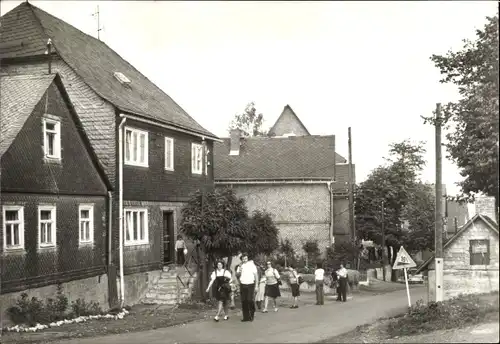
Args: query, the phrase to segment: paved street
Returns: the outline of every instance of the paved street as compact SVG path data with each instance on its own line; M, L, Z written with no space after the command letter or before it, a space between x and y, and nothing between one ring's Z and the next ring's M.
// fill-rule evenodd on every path
M354 299L346 303L339 303L328 300L324 306L306 305L296 310L281 308L278 313L271 312L267 314L257 313L254 323L240 323L241 317L232 317L229 321L216 323L211 320L203 321L180 326L135 333L127 333L97 338L79 339L61 342L69 344L76 344L119 343L195 343L199 342L210 343L253 343L272 342L281 343L304 342L314 342L344 333L353 329L357 326L369 323L379 318L395 315L400 312L405 310L407 306L407 299L405 290L375 296L367 295L355 295ZM411 290L412 304L419 299L425 299L425 287L418 287Z

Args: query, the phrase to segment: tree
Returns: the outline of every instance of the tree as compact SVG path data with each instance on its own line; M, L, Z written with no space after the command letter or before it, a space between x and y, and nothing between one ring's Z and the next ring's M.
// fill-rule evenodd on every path
M458 184L462 190L461 199L472 200L473 194L479 192L495 197L497 214L499 202L498 195L498 157L499 123L498 119L499 109L499 39L498 16L492 17L487 17L487 22L483 30L476 30L476 41L464 40L464 47L457 52L450 51L445 55L432 55L431 59L444 77L440 83L451 83L458 87L460 98L457 102L449 102L443 106L443 123L446 129L454 128L446 137L448 141L445 145L450 157L461 170L461 175L466 178ZM424 118L424 122L434 124L434 118Z
M231 122L228 130L229 132L233 129L239 129L243 132L244 136L266 136L268 132L262 129L263 121L263 114L261 113L258 114L253 101L246 106L245 111L241 114L237 114Z
M415 201L421 199L415 196L420 189L419 175L426 162L423 157L425 150L423 146L424 142L413 144L407 140L401 142L390 145L389 156L386 160L386 164L378 167L368 176L367 180L360 184L356 191L355 200L356 226L359 237L366 240L371 240L380 245L382 244L382 200L384 205L384 223L386 246L393 247L395 253L401 246L407 243L408 235L402 229L405 221L411 222L413 228L422 228L415 215L421 207L428 206ZM426 221L433 221L435 215L425 212ZM389 256L389 264L394 264L395 256Z
M316 261L320 255L320 252L317 240L309 240L304 243L304 244L302 248L306 254L307 259L307 263L308 265L312 264L313 267L316 263Z
M278 230L269 214L263 211L255 211L250 218L244 199L237 197L231 188L218 189L206 194L202 210L202 196L200 191L196 192L182 211L181 231L189 238L195 241L200 241L202 247L211 259L230 257L242 251L246 251L254 255L261 253L270 254L278 247Z

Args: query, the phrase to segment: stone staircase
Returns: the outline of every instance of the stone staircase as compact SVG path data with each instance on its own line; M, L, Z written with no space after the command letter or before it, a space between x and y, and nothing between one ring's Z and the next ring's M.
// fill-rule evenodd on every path
M195 287L197 274L194 267L187 268L173 265L169 266L165 266L158 281L158 283L148 290L141 302L144 304L162 304L173 305L178 304L190 299L192 292Z

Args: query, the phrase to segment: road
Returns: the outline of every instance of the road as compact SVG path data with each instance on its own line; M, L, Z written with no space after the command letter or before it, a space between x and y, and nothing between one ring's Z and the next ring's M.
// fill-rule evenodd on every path
M280 309L279 313L271 312L265 314L257 313L254 322L242 323L240 317L233 317L227 321L216 323L212 320L191 323L179 326L134 333L127 333L94 338L76 339L60 342L68 344L99 344L105 342L110 344L143 343L248 343L259 343L268 342L283 343L314 342L326 339L349 331L360 325L370 323L379 318L393 316L404 311L407 307L407 298L405 290L375 296L371 295L360 295L345 303L338 303L327 299L324 306L309 304L297 309ZM419 299L425 299L426 287L419 287L411 289L412 303Z

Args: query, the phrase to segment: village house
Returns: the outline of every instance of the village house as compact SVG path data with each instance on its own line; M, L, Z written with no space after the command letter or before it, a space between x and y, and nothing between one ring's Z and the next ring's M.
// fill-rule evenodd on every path
M39 75L0 76L0 115L1 198L0 232L1 276L0 315L15 302L21 291L35 289L34 294L41 299L55 295L55 283L62 283L69 292L70 299L83 298L107 304L106 246L108 195L110 185L102 169L98 166L96 157L84 132L79 129L81 125L62 83L60 76L56 74ZM94 288L82 289L75 277L89 281Z
M0 42L1 73L10 76L27 74L42 75L58 73L81 124L97 157L98 164L112 185L112 205L107 218L109 229L107 235L110 245L106 251L109 280L110 304L115 304L117 298L129 305L141 300L162 276L162 268L174 262L174 244L181 218L181 210L193 192L205 187L213 187L212 155L213 143L217 138L194 120L171 98L103 42L84 33L26 1L1 17ZM88 288L95 286L95 282L82 279L80 283ZM86 277L75 272L74 279ZM175 270L169 278L178 276Z
M444 260L443 275L443 300L450 299L460 294L483 293L499 290L499 238L498 225L496 221L494 199L490 197L479 197L474 206L475 215L464 225L443 246ZM435 272L435 260L433 256L418 268L416 273L428 272L428 294L429 300L435 300L436 291Z
M297 254L304 254L302 247L306 241L317 240L322 251L334 241L341 240L349 240L348 165L346 159L335 152L335 136L321 136L311 135L288 104L270 131L270 137L244 137L239 130L232 130L229 138L224 138L223 142L215 144L214 158L215 162L215 183L217 188L231 187L235 191L236 195L245 199L249 211L264 210L271 213L280 231L281 238L290 240Z

